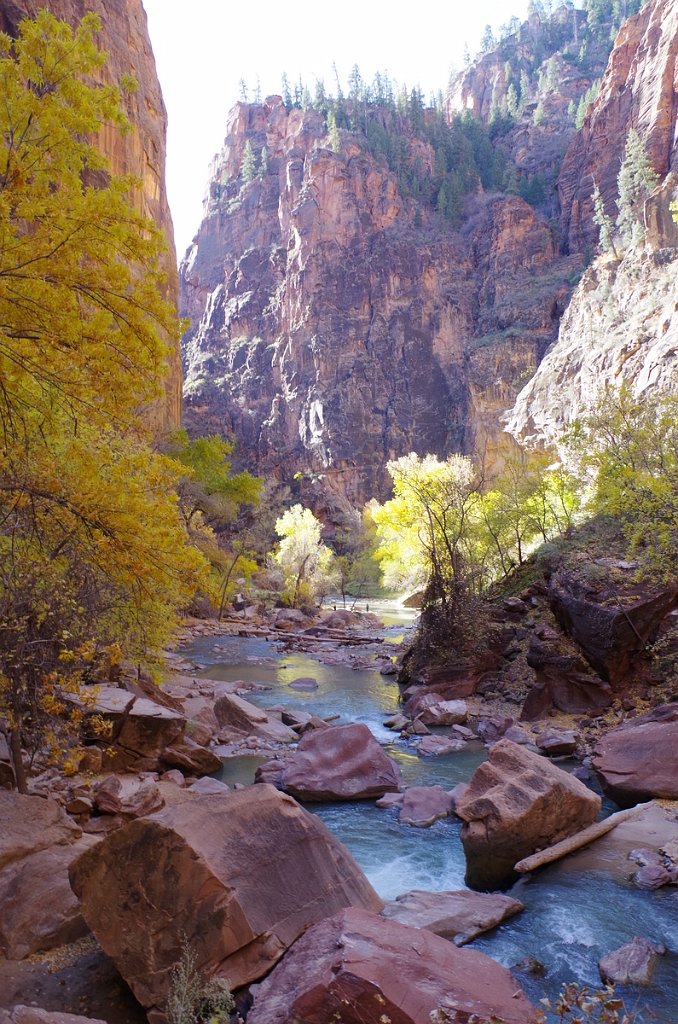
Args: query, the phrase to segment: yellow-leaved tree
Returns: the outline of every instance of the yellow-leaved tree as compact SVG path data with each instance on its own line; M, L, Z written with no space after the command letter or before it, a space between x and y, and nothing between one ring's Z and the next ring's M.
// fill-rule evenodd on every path
M0 376L0 725L9 737L18 787L27 788L22 750L63 760L67 752L68 693L79 688L96 653L106 645L137 661L150 659L171 634L176 610L187 602L206 569L203 557L189 545L177 505L176 485L182 471L172 460L154 452L144 425L143 409L160 395L169 339L175 343L180 329L174 308L162 297L164 239L155 225L134 211L134 179L113 176L93 141L104 123L128 132L120 94L133 83L100 84L104 56L94 41L101 24L95 15L87 14L75 30L43 10L34 20L23 20L16 40L0 34Z

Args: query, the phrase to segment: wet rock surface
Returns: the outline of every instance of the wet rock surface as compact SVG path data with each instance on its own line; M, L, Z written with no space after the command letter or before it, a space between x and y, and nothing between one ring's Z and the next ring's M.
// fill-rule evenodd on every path
M534 1010L508 971L483 954L460 949L431 932L406 926L365 911L350 908L309 929L270 976L254 990L254 1003L248 1018L249 1024L288 1024L300 1020L330 1021L336 1013L347 1024L362 1024L367 1019L387 1018L399 1024L424 1024L434 1009L445 1009L453 1021L475 1014L482 1020L495 1015L508 1024L524 1024Z
M599 970L602 981L607 984L618 985L646 985L650 984L655 966L659 956L666 953L665 947L642 937L635 936L632 940L621 947L605 955L599 962Z
M454 941L456 945L465 944L524 909L521 902L511 897L498 893L479 893L468 890L459 890L446 892L412 891L401 895L386 904L382 913L384 917L415 927L424 928L436 934Z

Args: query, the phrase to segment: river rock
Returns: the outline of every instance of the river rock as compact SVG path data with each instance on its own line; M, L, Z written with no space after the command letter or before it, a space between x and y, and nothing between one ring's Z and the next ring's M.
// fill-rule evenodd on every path
M405 791L400 809L399 819L401 823L423 828L431 826L435 821L453 814L453 801L451 795L438 785L434 786L417 786L409 788Z
M410 724L410 719L403 715L398 713L384 720L383 725L388 728L394 731L400 732Z
M481 893L464 890L436 892L414 890L398 896L394 901L387 902L382 912L383 916L400 923L429 930L460 945L469 942L525 908L519 901L500 893Z
M304 692L311 692L316 690L320 687L318 683L313 677L298 677L288 684L291 689Z
M293 730L263 710L239 696L232 694L224 694L215 702L214 711L223 735L225 730L230 740L234 734L244 736L256 736L273 742L288 743L297 742L298 736Z
M505 716L494 716L480 719L477 728L477 735L487 744L491 744L503 737L507 730L514 725L514 718Z
M665 947L638 936L634 936L632 940L618 949L607 954L600 960L598 965L601 979L605 983L627 985L631 984L642 985L649 985L658 957L666 953Z
M457 814L463 819L462 838L467 865L466 881L469 887L487 891L506 886L515 879L514 865L525 856L558 842L592 823L600 810L601 799L582 783L541 756L508 740L500 740L490 748L488 759L476 769L465 792L455 800Z
M419 756L439 756L457 752L466 748L466 743L463 739L453 736L449 737L437 735L432 735L424 737L415 744L415 748Z
M189 938L198 971L226 978L234 989L265 975L305 928L351 904L379 912L383 904L347 850L316 817L270 786L261 785L216 796L192 796L150 817L130 822L81 857L71 868L71 883L82 902L83 914L105 952L112 960L140 1003L151 1013L159 1012L170 986L169 969L179 960L182 934Z
M83 919L78 901L69 885L68 874L70 866L80 855L100 841L96 837L84 835L74 842L63 845L54 845L6 864L0 871L0 949L8 959L20 960L37 952L47 950L73 941L85 935L88 929Z
M247 1024L292 1024L299 1021L340 1021L344 1024L359 1024L388 1020L398 1024L428 1024L430 1014L438 1008L447 1011L449 1021L468 1020L473 1013L480 1021L495 1016L507 1024L525 1024L535 1011L508 971L482 953L456 948L453 944L426 930L412 928L361 909L351 908L313 926L298 940L283 960L262 983L254 988L254 1001Z
M177 741L165 748L161 756L160 767L177 768L190 775L208 775L220 770L222 766L222 760L217 754L195 742L188 737L184 737L182 741Z
M592 762L606 793L622 806L630 806L654 797L678 800L678 703L664 705L645 715L638 717L603 736L595 746Z
M375 805L380 808L390 809L395 807L399 807L402 805L404 798L404 793L396 792L391 792L385 794L377 800L376 799Z
M351 723L308 732L303 735L296 751L284 759L264 764L256 771L255 782L275 780L275 785L301 800L318 801L372 799L400 789L402 781L398 767L383 750L366 725L359 723Z
M425 725L448 726L463 724L468 719L468 706L464 700L442 700L431 704L424 708L418 717Z
M518 725L513 725L508 728L504 734L504 738L521 745L531 744L533 741L532 736L528 733L526 729Z
M573 730L560 730L550 729L539 733L536 738L535 742L540 751L550 757L567 756L574 754L576 750L578 739L577 733Z
M657 889L671 883L673 879L672 873L661 863L643 864L632 876L632 881L639 888L651 890Z

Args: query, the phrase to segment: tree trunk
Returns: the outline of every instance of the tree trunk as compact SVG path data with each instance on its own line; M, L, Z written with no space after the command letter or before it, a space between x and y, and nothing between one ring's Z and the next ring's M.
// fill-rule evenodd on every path
M11 729L9 736L9 743L17 789L20 794L28 794L27 776L22 756L20 731L17 729Z

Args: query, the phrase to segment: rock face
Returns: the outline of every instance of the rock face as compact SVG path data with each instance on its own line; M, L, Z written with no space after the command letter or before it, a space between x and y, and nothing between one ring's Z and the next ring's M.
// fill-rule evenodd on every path
M126 98L126 111L134 130L122 136L110 126L105 126L100 137L100 144L115 174L132 174L141 180L141 188L133 194L137 209L163 229L167 243L166 271L168 296L174 299L178 291L173 227L165 190L166 125L167 117L157 76L142 0L91 0L85 5L78 0L0 0L0 30L14 35L21 17L34 17L38 10L45 7L58 18L74 24L89 10L98 13L102 19L101 46L109 55L104 73L107 81L118 80L122 74L133 75L139 87ZM154 412L155 427L177 427L181 416L181 369L178 347L170 353L168 374L165 384L165 400Z
M500 740L491 747L488 758L475 772L466 789L455 801L455 811L463 819L462 840L467 863L466 882L470 887L485 890L504 887L516 878L513 866L528 854L559 841L592 823L600 809L600 798L576 779L542 757L508 740Z
M651 798L678 799L678 703L663 706L608 733L598 742L593 755L593 764L607 793L622 806L630 806Z
M480 1021L496 1016L508 1024L526 1024L534 1010L508 971L485 955L456 947L432 933L402 925L359 909L349 909L311 928L298 941L280 965L256 988L253 1006L248 1016L248 1024L292 1024L297 1021L328 1021L336 1018L347 1024L356 1024L388 1018L395 1024L428 1024L430 1012L440 1008L447 1012L451 1021L466 1021L474 1014Z
M599 187L607 212L614 215L616 210L617 177L629 128L635 128L645 143L649 159L662 179L671 171L675 171L678 151L675 69L678 52L678 3L674 0L649 0L638 14L624 23L615 42L596 101L585 120L580 133L571 143L564 157L558 184L562 209L563 233L573 251L583 251L598 244L598 229L593 220L592 188L594 181ZM666 239L663 244L677 244L675 240Z
M71 883L82 901L83 913L104 951L109 955L141 1004L160 1021L170 982L169 972L180 957L180 935L185 934L195 955L197 968L212 976L226 977L231 987L239 987L264 975L305 928L349 905L379 911L383 905L346 849L339 843L316 817L303 810L290 798L266 785L221 795L191 796L155 815L128 823L79 859L71 870Z
M614 685L625 681L662 621L678 603L678 587L674 586L638 599L631 603L624 602L624 607L606 605L588 598L584 587L572 578L560 574L549 581L549 599L556 619L566 634L572 637L591 665L602 678Z
M306 732L300 741L296 752L284 760L268 762L257 770L256 781L272 782L298 799L310 801L353 800L380 797L385 793L397 791L401 784L400 773L395 763L387 756L366 725L354 723Z
M385 905L382 915L403 924L426 929L445 938L452 939L458 946L466 943L524 909L521 902L499 893L480 893L464 890L441 892L418 891L414 890L400 896Z
M558 341L547 354L533 377L520 393L507 419L507 429L516 439L529 445L552 445L561 438L575 419L597 401L603 388L617 386L621 380L629 384L634 395L650 395L673 392L678 368L678 313L675 306L675 283L678 260L677 238L672 247L628 251L621 263L602 257L585 272L562 319ZM664 196L667 219L669 197Z
M578 261L558 256L547 222L518 196L477 194L469 203L469 224L463 235L399 193L395 176L347 134L338 153L331 150L323 119L316 110L286 110L279 97L269 97L263 105L238 104L229 115L225 144L212 169L203 222L181 268L181 311L193 321L184 341L186 420L193 431L234 431L252 469L276 473L293 466L310 475L294 484L302 498L312 493L312 474L322 474L321 492L356 505L372 495L386 496L386 460L413 450L443 454L488 445L488 460L497 456L498 414L512 404L519 376L533 371L553 337L570 289L566 279ZM259 159L264 145L268 154L266 172L247 183L240 174L247 141ZM414 158L432 167L433 149L415 138L405 140Z
M675 283L678 254L678 229L668 208L678 181L678 144L675 69L678 56L678 3L674 0L649 0L637 15L627 20L620 30L596 100L564 156L558 183L561 208L562 234L570 251L596 251L599 230L593 221L592 184L597 183L608 215L616 219L617 179L628 131L633 126L644 142L648 156L660 179L660 186L645 205L646 249L627 251L621 261L608 257L599 259L584 274L561 323L559 337L534 376L520 394L508 419L507 429L516 439L533 444L552 445L581 411L596 400L603 386L629 382L635 395L673 391L678 367L678 315L675 305Z

